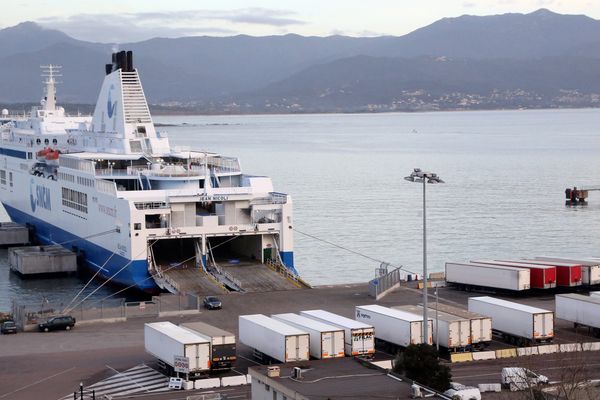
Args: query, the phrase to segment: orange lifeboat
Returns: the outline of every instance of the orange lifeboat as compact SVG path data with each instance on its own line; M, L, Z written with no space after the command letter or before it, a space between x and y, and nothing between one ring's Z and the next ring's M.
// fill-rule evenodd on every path
M46 154L46 160L56 160L59 158L60 152L61 151L55 150L57 151L51 150Z
M49 148L45 148L35 153L40 157L46 157L48 153L52 151L53 150Z

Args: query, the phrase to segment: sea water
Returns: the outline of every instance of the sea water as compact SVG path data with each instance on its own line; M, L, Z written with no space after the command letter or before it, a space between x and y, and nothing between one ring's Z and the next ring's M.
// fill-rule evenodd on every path
M243 172L247 174L271 176L275 190L292 195L294 206L295 267L307 281L316 285L367 281L382 261L415 272L423 271L423 186L402 179L417 168L437 173L446 183L426 186L427 257L428 271L443 271L445 261L464 261L481 258L513 258L543 255L570 256L600 256L600 193L590 192L589 206L565 207L564 190L568 187L600 184L600 109L578 110L500 111L370 114L207 116L156 117L157 130L168 132L172 144L240 158ZM44 295L70 299L86 282L77 278L23 281L8 272L6 265L0 265L0 310L6 309L12 297L38 301ZM105 287L93 296L106 296L117 289Z

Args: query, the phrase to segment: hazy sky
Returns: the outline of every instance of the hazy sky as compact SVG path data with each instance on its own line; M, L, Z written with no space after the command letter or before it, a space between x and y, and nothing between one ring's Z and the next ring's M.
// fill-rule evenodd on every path
M47 27L59 29L78 39L105 42L124 42L141 40L156 36L173 37L196 35L224 36L243 34L262 36L292 33L323 36L334 34L358 36L391 35L402 35L444 17L456 17L464 14L483 15L498 14L510 12L527 13L543 7L559 13L570 14L584 14L600 20L600 0L351 0L210 0L104 0L100 1L50 0L3 0L0 5L10 5L1 9L0 28L11 26L24 21L35 21Z

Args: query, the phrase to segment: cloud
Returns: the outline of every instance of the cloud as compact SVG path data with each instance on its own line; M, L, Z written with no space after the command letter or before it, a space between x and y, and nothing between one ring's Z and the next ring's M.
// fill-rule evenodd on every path
M473 8L477 5L473 2L465 2L462 4L463 8Z
M359 30L361 31L347 30L334 29L329 32L329 35L335 36L339 36L362 37L374 37L389 36L385 33L372 31L370 30Z
M138 41L154 37L176 37L200 35L219 35L239 33L235 25L253 25L280 28L292 25L304 24L305 22L295 18L295 13L291 11L260 8L246 8L234 10L186 10L167 12L151 12L108 14L81 14L66 16L51 16L39 18L36 22L46 27L60 30L78 39L100 42L115 42L120 43Z

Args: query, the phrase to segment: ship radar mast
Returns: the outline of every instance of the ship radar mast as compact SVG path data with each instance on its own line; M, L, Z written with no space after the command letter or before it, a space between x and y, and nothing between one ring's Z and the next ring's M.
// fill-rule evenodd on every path
M48 64L50 65L44 65L39 67L43 70L41 76L47 78L43 81L45 85L45 96L41 103L44 110L49 110L53 111L56 110L56 91L55 86L58 82L54 79L63 75L59 73L62 66Z

